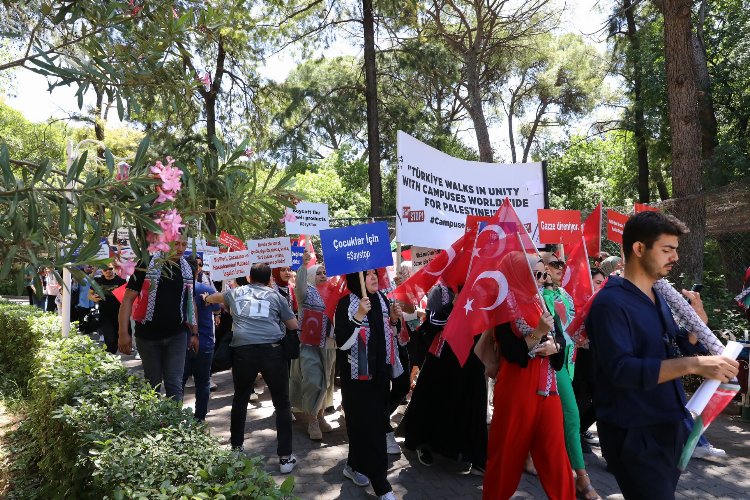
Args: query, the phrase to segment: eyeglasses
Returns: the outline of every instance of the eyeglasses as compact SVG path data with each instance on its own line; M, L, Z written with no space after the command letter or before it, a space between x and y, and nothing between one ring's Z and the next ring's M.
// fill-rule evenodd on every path
M105 271L109 271L113 272L114 270L114 268L106 268Z
M553 261L548 264L548 266L559 270L564 268L566 264L562 261Z
M535 271L534 274L536 280L540 280L542 279L546 280L548 278L549 274L548 272L544 271L545 272L539 271Z

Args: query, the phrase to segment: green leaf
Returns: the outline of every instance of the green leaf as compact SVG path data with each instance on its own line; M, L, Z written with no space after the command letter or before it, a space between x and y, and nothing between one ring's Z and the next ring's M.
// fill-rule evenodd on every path
M0 279L5 279L8 275L12 267L13 261L16 253L17 253L19 246L11 246L7 254L4 258L4 261L0 270Z
M144 138L139 145L136 154L133 167L136 169L140 169L145 160L145 157L150 144L150 140L148 137L144 137Z
M122 99L120 95L118 93L116 100L116 102L118 114L120 121L123 121L124 117L124 107Z
M2 147L0 147L0 165L1 166L6 188L10 189L15 186L15 177L11 169L8 149L6 144L2 144Z
M105 149L105 155L106 165L111 176L114 172L114 158L109 148Z

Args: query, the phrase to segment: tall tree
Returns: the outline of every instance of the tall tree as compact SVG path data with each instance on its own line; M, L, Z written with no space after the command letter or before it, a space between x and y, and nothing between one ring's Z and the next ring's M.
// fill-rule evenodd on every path
M382 216L383 200L380 161L380 146L377 91L377 69L375 43L375 27L372 0L363 0L362 6L363 16L364 54L367 120L368 156L368 167L370 187L370 216Z

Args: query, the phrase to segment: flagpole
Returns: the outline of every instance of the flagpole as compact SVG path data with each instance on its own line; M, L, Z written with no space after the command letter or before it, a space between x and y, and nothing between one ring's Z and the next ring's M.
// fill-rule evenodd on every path
M591 275L591 270L589 260L588 250L586 246L586 243L585 238L582 233L581 238L583 239L581 240L585 254L585 259L587 267L589 271L588 275L590 280L592 293L594 289L593 286L593 278Z
M470 275L472 266L473 265L474 251L476 248L476 244L479 237L479 223L477 223L477 233L474 239L473 244L472 251L469 264L467 271L467 280Z

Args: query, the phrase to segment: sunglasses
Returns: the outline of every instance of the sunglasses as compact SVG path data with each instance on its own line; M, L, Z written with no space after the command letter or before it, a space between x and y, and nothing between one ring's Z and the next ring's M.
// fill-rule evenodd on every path
M555 262L550 262L548 265L551 267L559 270L564 268L566 264L562 261L553 261Z
M545 272L539 271L535 271L534 274L536 280L540 280L542 279L546 280L548 278L549 274L548 272L544 271Z
M106 268L105 271L114 271L114 268Z

